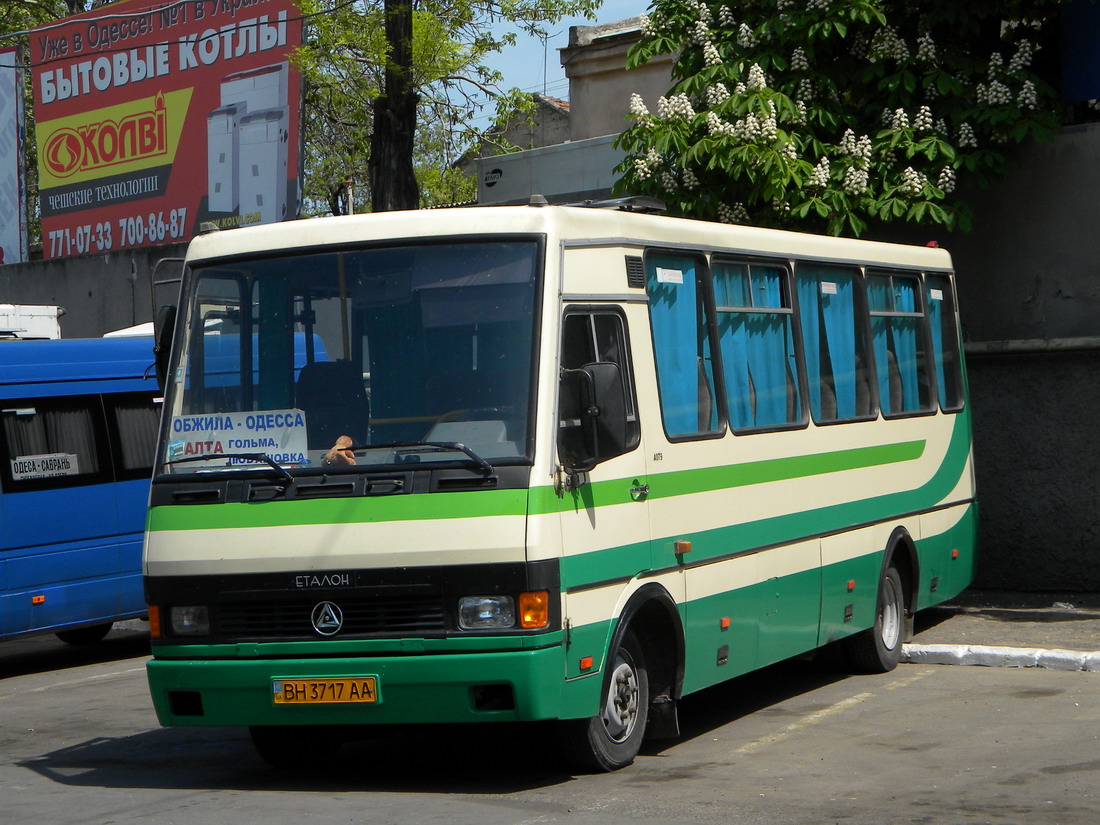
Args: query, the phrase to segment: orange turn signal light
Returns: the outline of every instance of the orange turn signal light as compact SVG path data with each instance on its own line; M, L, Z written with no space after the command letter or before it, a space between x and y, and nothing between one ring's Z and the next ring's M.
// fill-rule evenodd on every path
M676 555L683 555L691 552L692 546L691 542L686 540L677 540L674 545Z
M159 606L155 605L148 605L148 619L151 639L161 638L161 627Z
M594 662L593 656L586 656L581 658L579 663L581 672L592 669Z
M31 597L32 605L40 605L45 603L46 599L45 595L36 595Z
M524 592L519 594L518 604L521 628L534 629L545 627L549 624L549 591L536 591L534 592Z
M730 626L731 622L730 617L722 617L720 620L720 628L723 630L728 630Z
M847 588L848 592L853 592L856 586L856 582L853 578L847 582Z
M951 557L953 560L959 558L960 553L958 549L952 549L951 553Z

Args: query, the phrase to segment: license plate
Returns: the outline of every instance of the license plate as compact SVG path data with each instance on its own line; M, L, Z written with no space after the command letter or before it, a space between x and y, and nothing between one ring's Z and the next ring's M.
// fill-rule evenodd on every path
M345 703L377 703L377 680L373 675L363 677L324 679L272 679L273 700L275 704L322 704Z

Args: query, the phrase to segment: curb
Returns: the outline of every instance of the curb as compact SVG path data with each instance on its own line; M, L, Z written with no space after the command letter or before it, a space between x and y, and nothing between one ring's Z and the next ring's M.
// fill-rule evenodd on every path
M1069 671L1100 672L1100 651L1093 652L1058 649L1020 648L977 645L924 644L904 644L901 661L916 664L932 664L1027 668L1032 667Z

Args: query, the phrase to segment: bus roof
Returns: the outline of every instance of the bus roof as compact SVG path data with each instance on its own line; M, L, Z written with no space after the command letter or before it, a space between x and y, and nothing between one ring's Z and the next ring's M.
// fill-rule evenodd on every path
M153 370L153 338L148 336L87 339L13 340L0 342L0 392L7 396L40 394L45 395L99 391L118 391L151 390L157 388Z
M192 240L187 255L189 263L235 256L300 251L304 249L380 241L508 234L545 234L556 242L613 242L662 246L689 246L701 250L713 250L843 262L867 262L948 272L952 268L950 256L945 249L849 239L589 207L532 205L528 206L489 206L379 213L294 221L208 233Z

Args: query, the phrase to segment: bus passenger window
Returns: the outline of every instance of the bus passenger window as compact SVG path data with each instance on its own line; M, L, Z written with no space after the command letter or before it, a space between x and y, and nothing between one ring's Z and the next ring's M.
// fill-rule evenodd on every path
M662 417L666 434L671 438L719 433L721 429L716 400L711 337L704 306L704 288L699 276L700 260L692 256L650 252L645 259L646 281Z
M99 444L106 443L96 422L92 406L98 398L41 398L25 401L6 401L0 414L3 430L3 456L2 475L6 491L77 485L106 480L107 469L101 460Z
M867 284L873 349L877 374L880 405L884 416L926 410L931 408L931 391L924 340L923 325L924 314L921 307L919 279L911 276L873 272L868 275Z
M114 397L109 401L119 446L118 458L121 474L140 476L148 476L153 467L161 404L153 400L153 395L143 395Z
M730 425L735 429L774 427L800 423L803 418L803 406L798 380L798 368L793 331L793 317L787 272L785 268L773 265L737 263L715 260L712 264L720 343Z
M960 352L954 299L951 281L947 276L931 275L927 277L927 302L931 331L932 347L941 407L946 411L957 411L963 407L963 389Z
M867 346L857 307L858 277L856 271L850 268L812 264L800 264L797 271L797 291L800 324L806 361L810 407L815 421L823 422L869 417L872 411Z

